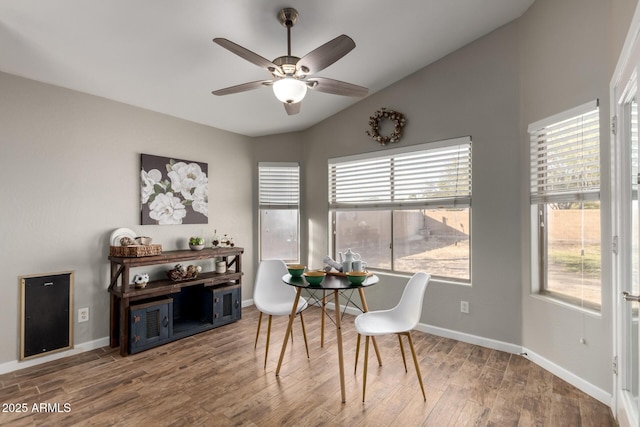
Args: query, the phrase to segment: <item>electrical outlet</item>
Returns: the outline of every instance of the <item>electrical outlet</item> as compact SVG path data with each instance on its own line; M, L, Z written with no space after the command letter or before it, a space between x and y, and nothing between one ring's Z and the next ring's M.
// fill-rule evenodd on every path
M82 308L78 310L78 323L85 322L87 322L89 319L89 309L88 307L86 308Z
M461 301L460 304L460 311L463 313L468 314L469 312L469 302L467 301Z

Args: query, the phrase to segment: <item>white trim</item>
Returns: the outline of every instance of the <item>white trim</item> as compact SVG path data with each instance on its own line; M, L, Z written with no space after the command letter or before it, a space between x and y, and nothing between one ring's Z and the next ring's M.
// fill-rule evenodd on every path
M104 337L99 339L78 344L74 344L74 348L66 351L57 352L57 353L23 361L14 360L0 364L0 374L3 374L30 367L82 353L110 345L109 344L109 337Z
M381 150L340 157L332 158L328 159L327 164L338 164L348 162L375 158L380 157L386 157L400 154L409 153L417 151L426 150L470 143L472 140L471 136L466 136L462 137L459 137L412 145L403 146L398 148Z
M618 356L618 375L612 373L612 384L613 396L611 406L620 426L638 425L638 419L628 419L637 417L636 411L627 412L627 408L637 407L637 404L630 402L627 395L622 391L626 369L624 336L625 332L625 323L623 305L620 295L626 281L624 276L629 270L628 261L617 255L611 251L611 286L613 335L612 358ZM636 88L636 64L629 61L637 61L640 44L640 5L636 5L630 25L609 86L610 109L609 113L611 118L616 117L620 110L620 105L628 101L628 88ZM622 117L618 117L616 125L616 135L610 135L610 156L611 192L610 196L611 236L620 236L618 242L618 253L622 254L621 250L626 244L622 232L625 224L629 219L626 212L622 209L624 198L629 196L624 187L629 183L623 177L621 168L624 164L624 155L621 151L622 123Z
M523 348L523 356L539 366L572 385L592 397L611 408L613 403L613 396L606 391L586 381L578 376L530 350Z
M519 345L506 342L430 325L419 322L415 330L438 336L448 338L467 343L513 354L517 354L521 355L537 365L548 371L611 408L613 408L613 396L606 391L586 381L580 377L539 355ZM346 313L357 315L361 312L353 307L347 307ZM334 310L334 304L330 303L326 305L328 309Z
M435 335L514 354L520 354L539 366L562 379L611 408L612 404L612 396L608 393L552 362L518 345L430 325L419 323L415 329L419 331ZM4 374L9 372L34 366L55 360L89 351L109 345L109 338L105 337L97 340L74 345L74 349L45 356L21 362L17 360L0 364L0 374ZM350 314L356 315L361 312L354 307L347 307L345 311ZM253 306L253 299L242 300L242 308ZM328 303L327 308L334 310L336 306L332 303Z
M467 343L510 353L515 354L522 354L522 347L518 345L492 339L469 334L435 326L419 323L415 329L419 331L442 337L448 338Z
M528 133L535 132L548 126L589 112L598 106L598 100L594 100L564 111L530 124L528 127Z
M23 361L14 360L0 364L0 374L3 374L30 367L67 357L83 353L89 351L97 349L102 347L109 346L109 337L105 337L99 339L78 344L74 344L74 348L66 351L63 351L53 354ZM245 308L254 305L253 300L254 299L242 300L242 308Z
M299 162L258 162L258 166L261 167L298 167L300 166Z

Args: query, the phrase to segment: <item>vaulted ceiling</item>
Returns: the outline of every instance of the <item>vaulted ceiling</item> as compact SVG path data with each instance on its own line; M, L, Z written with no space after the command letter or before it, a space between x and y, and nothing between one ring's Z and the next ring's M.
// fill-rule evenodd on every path
M213 96L210 91L246 82L271 78L269 73L212 42L213 37L226 38L270 60L287 54L286 30L276 19L282 7L294 7L300 15L292 31L292 55L300 57L341 34L349 35L356 42L356 48L317 75L367 87L372 94L522 15L534 0L323 0L261 0L2 0L0 4L0 71L114 100L249 136L258 136L305 129L361 100L309 90L298 115L288 115L269 87L226 96Z

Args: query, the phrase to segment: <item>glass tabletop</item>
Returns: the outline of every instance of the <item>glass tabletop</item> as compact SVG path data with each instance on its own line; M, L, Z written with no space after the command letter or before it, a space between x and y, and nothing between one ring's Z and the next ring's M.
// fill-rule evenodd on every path
M373 274L367 277L365 281L361 284L352 284L346 276L330 274L327 274L322 282L318 285L314 285L310 284L301 276L294 277L289 274L285 274L282 278L284 282L292 286L303 288L314 289L337 290L357 289L362 288L376 284L379 280L378 276Z

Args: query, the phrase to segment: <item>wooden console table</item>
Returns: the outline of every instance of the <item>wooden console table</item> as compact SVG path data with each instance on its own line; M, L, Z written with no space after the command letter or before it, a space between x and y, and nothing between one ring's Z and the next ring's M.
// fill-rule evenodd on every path
M174 332L157 344L149 344L146 348L158 345L234 321L240 318L242 271L241 259L244 249L237 247L221 247L217 248L206 248L200 251L184 250L168 251L156 256L138 257L124 257L110 256L111 281L108 288L110 295L110 344L112 348L119 346L121 356L130 354L130 311L137 307L147 306L152 302L160 300L164 303L168 301L183 304L172 313L182 313L183 317L188 311L196 311L191 318L180 327L179 323L186 319L172 316L169 320ZM167 271L176 264L199 260L212 260L211 271L203 271L194 279L175 281L165 279L150 281L144 288L136 289L131 282L130 268L168 264ZM225 261L227 269L226 273L215 273L215 259ZM220 306L220 293L216 294L217 290L223 291L228 289L222 308L215 308ZM200 291L197 297L181 298L181 295ZM233 310L220 317L218 312L207 312L210 310ZM170 295L171 299L162 298ZM179 302L186 299L190 302ZM209 297L212 301L206 302ZM193 300L199 303L194 305Z

